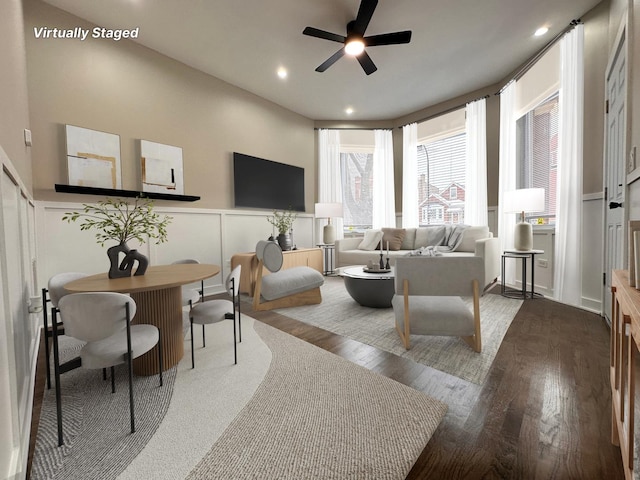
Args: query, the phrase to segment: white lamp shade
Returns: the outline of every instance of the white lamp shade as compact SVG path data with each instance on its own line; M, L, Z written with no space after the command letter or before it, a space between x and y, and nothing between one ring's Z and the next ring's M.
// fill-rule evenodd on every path
M343 207L342 203L315 203L315 214L316 218L339 218L343 216Z
M507 213L534 212L542 212L545 208L545 190L542 188L529 188L527 189L522 189L505 192L504 200L505 202L505 207L504 211Z

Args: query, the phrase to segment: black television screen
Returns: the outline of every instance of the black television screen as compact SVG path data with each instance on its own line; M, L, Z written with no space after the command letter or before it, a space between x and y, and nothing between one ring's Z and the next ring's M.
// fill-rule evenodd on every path
M234 170L234 201L236 207L261 208L300 211L305 212L304 179L304 168L298 167L234 152L233 156Z

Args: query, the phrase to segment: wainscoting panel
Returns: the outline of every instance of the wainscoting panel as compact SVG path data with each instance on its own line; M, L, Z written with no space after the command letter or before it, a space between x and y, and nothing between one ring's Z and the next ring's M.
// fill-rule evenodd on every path
M155 210L160 214L171 216L172 220L167 230L167 242L159 244L149 243L150 255L150 264L169 264L175 261L189 258L197 260L201 263L217 264L223 267L222 248L221 240L222 236L222 216L220 212L202 209L167 208L159 206ZM205 280L205 294L220 293L223 289L222 285L228 272L223 268L220 275Z
M0 427L0 473L3 478L24 478L27 459L33 396L39 324L38 315L29 314L30 297L37 295L34 280L35 256L35 241L32 237L35 230L33 206L24 187L4 151L0 148L0 239Z

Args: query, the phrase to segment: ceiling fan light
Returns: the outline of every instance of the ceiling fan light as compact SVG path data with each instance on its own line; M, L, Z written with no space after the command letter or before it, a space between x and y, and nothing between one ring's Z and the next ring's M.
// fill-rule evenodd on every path
M350 54L348 55L356 56L360 54L364 51L365 46L363 41L358 39L350 40L345 46L345 53Z

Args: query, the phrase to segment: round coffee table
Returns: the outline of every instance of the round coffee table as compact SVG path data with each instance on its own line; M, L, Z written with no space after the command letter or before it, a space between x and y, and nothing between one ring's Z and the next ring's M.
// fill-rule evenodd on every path
M389 308L393 305L391 303L394 293L394 272L393 267L390 272L368 273L363 270L363 266L353 266L339 269L338 274L344 278L345 287L352 298L358 303L363 306L375 308Z

